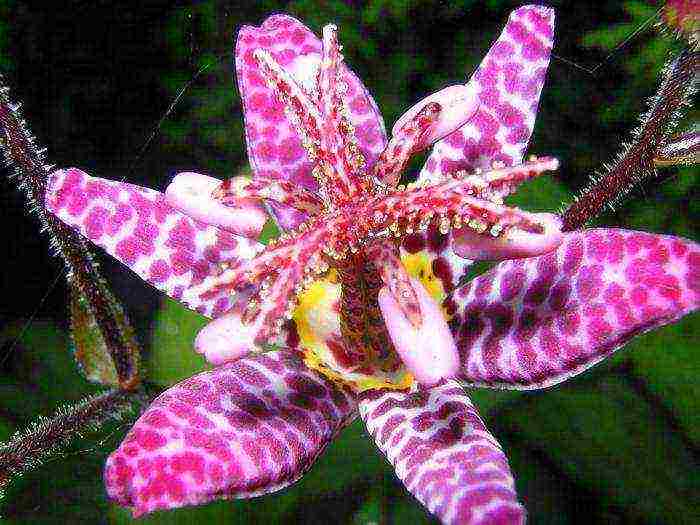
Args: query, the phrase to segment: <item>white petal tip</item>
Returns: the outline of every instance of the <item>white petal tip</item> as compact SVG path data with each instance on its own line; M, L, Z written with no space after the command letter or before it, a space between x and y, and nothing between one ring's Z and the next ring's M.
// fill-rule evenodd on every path
M487 235L474 233L465 228L456 233L453 239L453 249L456 254L466 259L477 260L491 260L495 261L540 256L555 250L563 241L562 224L561 220L557 215L549 213L532 214L543 228L543 233L533 233L513 228L498 238L492 238Z
M239 359L250 353L254 346L251 334L241 322L237 314L228 314L212 321L199 331L195 339L194 348L197 353L204 355L207 361L214 365L219 365Z
M233 208L225 205L213 198L212 194L221 183L219 179L191 172L184 172L176 175L166 189L165 194L168 204L198 221L220 227L233 233L251 238L257 238L265 223L267 217L261 204L251 201L242 201L239 207Z
M423 99L408 110L398 119L391 132L395 136L400 134L403 127L412 119L429 103L436 103L440 105L441 111L436 123L432 126L424 137L418 149L424 148L448 135L462 126L473 116L478 107L479 103L475 87L472 83L449 86Z

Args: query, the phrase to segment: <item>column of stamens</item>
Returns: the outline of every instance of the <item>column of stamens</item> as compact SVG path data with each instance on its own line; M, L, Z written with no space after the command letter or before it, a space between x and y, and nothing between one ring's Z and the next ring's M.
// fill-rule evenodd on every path
M291 318L296 302L296 296L293 292L297 283L302 280L300 275L304 272L300 267L294 266L280 271L264 280L256 294L250 300L245 308L241 317L242 322L253 330L253 336L256 343L264 343L277 337L285 322Z
M452 193L445 194L441 184L432 187L411 191L399 191L375 202L372 214L375 218L375 223L383 223L397 237L416 231L425 231L433 220L437 220L441 233L446 233L453 229L469 228L477 233L498 237L508 229L515 228L534 233L542 233L543 227L533 215L523 211L466 195Z
M323 53L318 75L318 81L320 96L320 107L325 117L325 124L321 134L321 140L322 148L330 153L335 171L336 179L330 189L332 197L336 203L341 203L351 198L360 191L360 178L357 176L354 155L351 150L357 150L357 144L354 138L354 130L347 117L347 111L338 86L343 81L340 77L342 58L337 37L337 27L333 25L326 25L323 30ZM354 143L355 148L350 147Z
M502 203L502 199L515 192L522 183L537 177L546 172L558 169L558 160L551 157L538 158L532 155L527 162L519 165L508 167L499 162L494 162L492 171L479 169L469 172L463 170L452 173L451 178L455 180L451 183L449 179L444 182L443 191L480 198L494 202Z
M316 104L308 93L274 59L267 50L257 49L254 53L254 57L267 84L283 105L285 114L298 135L310 161L315 164L312 174L319 184L319 193L327 209L331 206L332 183L335 177L333 167L328 160L330 156L329 152L323 149L321 140L324 124L323 118Z
M289 206L306 213L316 214L322 211L323 204L319 196L308 190L287 180L280 180L263 177L257 177L252 180L245 179L241 181L239 176L223 182L214 192L212 196L225 205L235 206L243 199L271 200Z
M375 265L384 283L398 303L405 316L415 326L420 326L422 319L418 298L413 288L405 268L399 257L397 248L391 241L384 240L374 243L367 248L367 256Z
M417 145L421 143L421 138L438 119L441 112L441 105L435 102L427 104L393 136L375 164L373 172L376 179L382 183L393 187L398 183L400 176L411 157L416 151Z

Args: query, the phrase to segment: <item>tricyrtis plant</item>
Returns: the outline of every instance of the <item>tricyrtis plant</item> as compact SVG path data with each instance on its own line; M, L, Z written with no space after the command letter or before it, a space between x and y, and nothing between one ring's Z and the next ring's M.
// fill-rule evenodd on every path
M435 92L405 112L387 136L381 115L368 90L345 64L334 25L325 26L321 40L296 19L281 14L240 30L235 50L236 72L245 112L246 137L253 178L222 181L194 173L179 173L164 192L94 177L74 168L51 172L43 202L47 211L101 247L167 295L213 319L197 336L193 348L216 366L169 389L151 404L106 463L105 482L110 497L139 515L157 510L208 502L215 499L252 497L282 489L300 478L333 438L358 416L414 497L444 523L520 523L525 517L504 452L485 427L467 394L467 387L535 389L556 385L603 360L635 335L676 320L698 307L700 246L682 238L611 228L579 229L638 180L655 175L655 165L694 161L686 146L695 136L670 137L673 126L696 81L698 56L690 50L672 62L645 123L613 167L561 215L523 211L503 203L522 183L559 167L556 158L525 156L546 74L554 33L554 12L546 7L526 6L513 11L503 31L469 81ZM405 170L413 155L433 146L416 181ZM464 285L467 269L481 259L500 263ZM273 218L281 234L265 245L257 240L267 219Z

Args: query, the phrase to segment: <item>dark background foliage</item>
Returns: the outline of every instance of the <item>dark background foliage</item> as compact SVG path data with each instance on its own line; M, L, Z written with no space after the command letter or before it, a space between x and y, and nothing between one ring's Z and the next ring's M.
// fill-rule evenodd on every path
M469 75L500 31L513 2L382 0L355 2L349 0L264 2L133 3L93 2L0 2L0 66L34 131L57 166L78 166L93 174L163 189L174 172L196 170L227 178L246 168L240 102L234 82L231 52L236 28L245 23L259 23L269 12L286 11L303 19L316 32L329 21L339 24L345 57L373 93L389 127L405 108L426 94ZM509 454L520 494L533 523L699 523L697 388L699 331L697 316L643 337L594 371L547 392L521 393L473 393L487 423ZM590 70L655 13L658 6L638 0L627 2L551 2L558 12L555 55L549 71L530 152L559 156L563 169L553 177L525 188L517 203L532 209L558 209L601 163L612 158L656 87L659 70L676 43L648 27L591 74ZM10 179L0 179L3 254L0 258L0 442L38 414L48 414L66 400L76 400L93 390L74 369L66 331L66 292L60 269ZM195 520L234 523L426 523L431 520L404 491L357 423L334 444L304 480L283 493L247 502L222 502L199 509L157 514L148 523L189 523ZM107 453L117 445L127 427L114 424L103 433L78 442L69 452L11 486L0 513L10 523L127 523L129 514L108 504L101 485L101 466ZM126 270L104 257L103 268L134 321L146 350L149 381L164 386L204 366L189 348L202 319L163 299ZM600 223L698 238L698 178L687 168L638 192L619 210L600 219ZM168 108L184 84L209 63L169 113Z

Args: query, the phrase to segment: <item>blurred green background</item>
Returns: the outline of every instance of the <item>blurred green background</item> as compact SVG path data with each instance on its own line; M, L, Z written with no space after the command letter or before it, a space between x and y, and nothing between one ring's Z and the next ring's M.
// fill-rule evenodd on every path
M169 3L55 2L49 9L42 3L0 1L0 66L16 98L25 102L25 116L55 164L80 166L91 173L162 189L175 172L195 170L227 178L246 167L240 100L234 83L231 52L237 27L245 23L259 23L271 12L286 11L304 20L317 34L324 23L337 22L346 59L373 93L389 127L405 108L427 94L469 75L498 34L511 9L520 3L504 2L381 0L369 1L291 1ZM697 316L640 338L605 363L561 386L542 392L473 392L486 423L506 449L531 523L700 523L698 388L700 330ZM550 2L557 9L556 56L551 63L530 152L557 155L563 163L559 174L524 188L516 202L530 209L557 210L602 162L610 160L655 89L658 74L669 52L680 45L648 27L592 74L588 72L659 9L652 2L561 2ZM3 257L0 302L0 442L38 416L96 390L77 373L70 352L66 328L66 289L63 281L50 285L62 271L32 218L27 218L12 181L4 176L0 183ZM321 523L380 524L431 523L431 518L406 494L357 422L340 437L302 481L282 493L248 501L223 502L200 508L157 514L142 523ZM129 425L111 424L101 433L76 442L67 452L10 486L0 511L6 523L131 523L128 513L109 504L102 489L101 470L106 455L116 447ZM144 283L105 257L102 268L130 313L145 349L149 381L164 387L203 368L203 363L189 348L203 319L160 297ZM664 182L651 184L599 223L698 238L698 174L686 168ZM211 64L191 85L148 143L148 139L182 86L205 64ZM699 119L695 109L687 121Z

